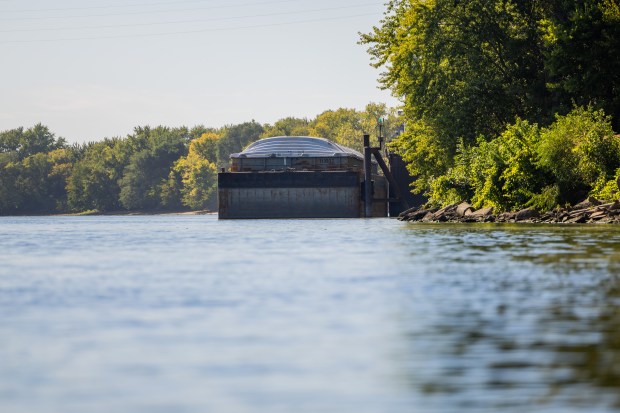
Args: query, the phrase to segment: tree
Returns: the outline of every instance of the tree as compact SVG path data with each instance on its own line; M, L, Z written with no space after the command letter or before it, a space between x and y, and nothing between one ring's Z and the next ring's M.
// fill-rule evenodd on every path
M135 142L129 139L121 139L115 138L89 144L84 147L80 158L74 165L67 182L68 202L69 209L76 212L89 210L110 211L119 210L121 206L119 201L120 193L119 181L122 177L123 172L135 147Z
M507 0L474 0L465 2L449 0L425 1L420 0L410 1L392 0L381 27L375 27L372 33L361 35L361 43L372 45L369 49L375 67L387 66L380 80L384 88L392 88L395 95L403 99L405 113L409 121L427 123L441 137L443 146L453 155L459 137L467 143L473 143L478 135L497 136L516 115L527 118L538 115L545 106L544 79L542 72L543 63L537 36L537 17L540 11L536 1L523 4Z
M612 125L616 130L620 130L620 4L613 0L557 0L550 3L544 39L546 54L546 68L549 73L548 86L556 96L554 109L564 114L571 109L573 105L586 106L591 104L612 116Z
M264 130L262 126L253 120L253 121L231 126L224 128L221 138L218 141L217 153L218 167L227 168L229 164L229 158L232 153L238 153L251 143L259 139Z
M187 206L193 209L215 208L216 204L217 176L217 170L215 152L218 137L214 134L204 134L201 138L193 140L190 144L189 152L187 156L179 159L174 165L173 172L180 176L182 184L181 192L183 205Z
M62 138L56 139L55 135L51 133L48 127L39 123L25 131L22 127L5 131L0 133L0 153L15 152L20 159L39 153L46 153L56 149L62 148L66 146L66 141Z
M62 152L67 151L65 142L63 138L56 139L55 135L45 126L38 124L28 129L18 128L0 132L0 214L35 213L44 213L64 211L66 204L66 197L65 184L66 174L61 173Z
M553 122L556 113L565 114L577 103L605 109L613 118L614 126L620 121L620 8L614 0L553 0L549 1L483 0L458 1L450 0L393 0L388 3L384 19L370 33L361 34L360 43L368 45L373 66L385 68L380 78L380 84L402 100L408 127L393 146L410 162L410 171L420 176L418 188L429 189L434 178L446 172L453 165L459 141L466 146L476 145L479 135L490 141L499 135L517 118L545 126Z
M264 131L261 136L261 138L280 136L306 136L310 135L309 121L306 119L292 117L288 117L276 121L273 126L269 125L264 125Z
M139 143L138 148L143 147L132 154L119 182L120 188L120 201L122 206L127 209L156 209L162 207L162 198L166 199L165 204L169 205L178 203L168 198L171 192L167 190L168 177L175 161L187 153L186 143L190 140L187 128L180 128L172 129L160 126L154 129L146 128L136 130L135 141Z

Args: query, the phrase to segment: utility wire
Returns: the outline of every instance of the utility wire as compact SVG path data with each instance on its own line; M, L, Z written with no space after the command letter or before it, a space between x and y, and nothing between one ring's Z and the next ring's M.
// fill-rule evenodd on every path
M16 13L44 12L51 11L60 11L83 10L101 9L120 8L125 8L147 6L153 6L173 4L184 3L202 3L206 1L210 2L213 0L179 0L175 1L156 2L146 3L140 3L112 5L97 6L79 7L53 8L32 9L10 10L6 10L3 12ZM11 1L9 0L0 0L1 1Z
M204 29L190 30L184 31L168 32L144 34L124 35L118 35L91 37L58 38L54 39L24 40L16 40L0 41L0 44L22 43L32 43L72 41L100 40L113 39L136 38L158 37L163 36L189 34L212 32L230 31L259 28L275 27L302 24L341 20L369 16L376 16L376 13L367 13L329 18L314 19L267 24L241 26L224 28Z
M252 6L257 6L305 1L306 0L271 0L273 1L268 1L249 3L233 4L229 4L217 6L187 8L159 10L146 10L130 12L104 13L96 14L53 16L21 17L16 17L0 18L3 21L18 21L41 20L61 19L72 18L106 17L111 16L141 15L148 14L157 14L184 11L209 10L232 8Z
M30 29L18 29L0 30L0 33L27 32L36 32L59 31L73 30L96 29L118 28L127 27L138 27L164 25L175 24L219 21L234 20L261 17L266 17L308 13L358 8L376 5L376 3L367 3L363 4L317 9L310 9L286 12L260 14L240 16L201 19L183 20L170 21L147 23L123 24L111 25L87 26L69 27L42 28Z

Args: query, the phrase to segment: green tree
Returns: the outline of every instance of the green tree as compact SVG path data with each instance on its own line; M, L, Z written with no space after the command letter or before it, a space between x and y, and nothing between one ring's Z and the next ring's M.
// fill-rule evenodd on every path
M0 132L0 153L15 152L20 159L39 153L46 153L56 149L62 148L66 146L66 141L62 138L56 138L54 134L50 131L48 127L39 123L26 130L20 127L15 129Z
M136 143L130 139L124 139L114 138L88 144L82 149L81 157L74 165L67 182L68 202L69 209L76 212L88 210L111 211L120 210L120 187L118 182L121 178L125 167L129 163L129 159L136 147Z
M264 130L260 137L262 138L280 136L309 136L311 132L310 133L309 121L306 119L292 117L289 117L278 120L273 125L264 125Z
M215 209L216 205L217 177L217 169L215 155L215 149L218 137L213 134L204 134L202 137L191 142L188 155L179 159L174 166L173 172L180 176L182 184L181 192L183 205L187 206L193 209L202 209L206 208Z
M612 116L612 125L616 130L620 130L620 6L616 0L557 0L549 2L547 19L543 21L545 29L543 40L545 47L545 66L548 73L547 87L552 91L555 97L555 110L564 113L568 112L574 104L581 106L593 105L598 108L604 109L606 113Z
M218 163L218 167L227 168L230 162L229 158L232 153L238 153L251 143L259 139L264 131L263 126L253 120L253 121L232 126L228 126L223 129L221 138L218 141L217 155Z
M558 202L576 202L582 200L591 190L604 185L609 181L615 181L617 177L616 171L620 166L620 138L615 136L611 123L611 118L605 115L602 110L595 110L591 107L587 108L577 107L565 116L557 116L556 121L541 133L541 140L537 147L539 157L538 164L553 176L559 189Z
M505 129L516 117L545 126L554 121L556 112L566 114L575 103L582 106L590 104L611 114L614 126L620 121L620 8L614 0L553 0L549 1L483 0L460 1L448 0L393 0L388 2L384 20L369 33L361 34L360 43L368 45L373 66L385 68L380 78L381 85L402 100L407 126L405 131L393 145L411 164L409 169L419 175L418 188L429 190L433 179L444 174L453 165L459 142L468 147L477 145L477 137L483 136L490 140L501 135Z
M175 161L187 153L186 145L190 137L187 128L180 128L172 129L160 126L154 129L142 128L137 129L134 139L139 145L137 151L132 154L123 172L123 176L119 182L120 188L120 201L122 206L127 209L154 209L161 208L163 204L170 205L178 204L169 198L168 180L171 169Z
M453 156L459 137L467 144L474 143L477 136L497 136L516 115L526 118L537 117L546 106L542 56L537 36L540 8L536 1L528 2L476 0L468 1L438 0L434 2L393 0L388 3L388 10L380 27L375 27L371 33L361 35L361 43L370 45L369 52L376 67L387 66L380 80L384 88L391 88L395 95L403 99L405 114L410 122L424 122L441 138L440 144Z
M67 174L61 173L63 158L60 154L68 150L63 138L56 139L55 135L45 126L38 124L28 129L18 128L0 132L0 214L46 213L64 211L66 207L66 192L64 188Z

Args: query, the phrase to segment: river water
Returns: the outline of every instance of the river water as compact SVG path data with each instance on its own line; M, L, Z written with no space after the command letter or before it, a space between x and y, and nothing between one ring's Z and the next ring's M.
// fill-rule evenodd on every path
M42 217L0 217L0 411L4 413L245 412L257 413L322 412L354 413L445 412L620 412L620 227L611 226L562 226L411 224L388 219L218 221L216 216L161 215L153 216Z

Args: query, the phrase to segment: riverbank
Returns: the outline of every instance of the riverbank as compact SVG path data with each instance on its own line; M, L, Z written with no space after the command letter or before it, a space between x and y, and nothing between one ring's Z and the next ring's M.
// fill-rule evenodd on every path
M495 214L492 208L483 208L476 210L467 202L451 205L441 208L426 208L422 206L408 209L399 215L398 219L402 221L423 222L453 222L466 223L487 222L510 223L555 223L574 224L591 223L620 224L620 201L604 202L590 198L571 207L561 208L543 213L531 208L527 208L514 212L506 212Z
M213 211L206 209L205 210L183 211L106 211L104 212L96 210L92 210L75 213L55 214L51 214L48 216L135 216L164 215L200 215L217 214L217 211Z

